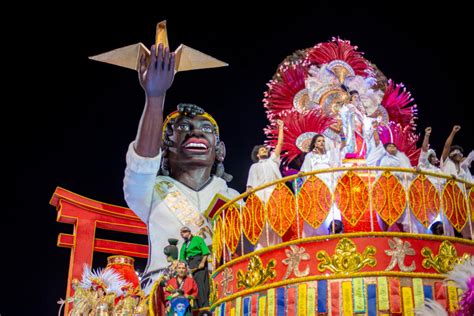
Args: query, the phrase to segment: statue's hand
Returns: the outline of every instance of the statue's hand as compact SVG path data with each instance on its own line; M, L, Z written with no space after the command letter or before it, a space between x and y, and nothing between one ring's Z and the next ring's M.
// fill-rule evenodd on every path
M163 45L161 43L158 47L158 52L156 52L156 47L152 45L151 52L150 61L147 65L146 55L142 55L140 59L139 78L140 83L148 97L153 97L164 96L166 92L170 87L173 81L175 73L175 57L174 53L170 53L168 48L163 49Z

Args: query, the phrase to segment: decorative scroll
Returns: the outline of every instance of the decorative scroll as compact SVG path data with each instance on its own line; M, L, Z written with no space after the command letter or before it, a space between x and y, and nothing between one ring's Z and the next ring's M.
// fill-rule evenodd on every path
M467 205L466 200L462 191L453 179L447 180L447 182L443 190L443 207L447 218L454 228L459 232L463 229L467 222Z
M243 213L243 230L245 235L250 242L254 245L256 244L263 230L265 222L265 210L264 205L255 193L248 196L248 197L242 211Z
M373 256L376 252L375 247L371 246L366 247L363 254L359 253L355 244L353 241L347 238L342 238L337 244L334 255L331 258L324 250L317 252L317 258L320 262L318 265L318 271L323 272L327 269L335 273L343 273L345 274L360 271L365 265L376 266L376 260Z
M385 170L375 184L371 192L373 204L381 218L390 226L394 224L402 215L406 207L406 196L402 185L396 176Z
M428 228L438 214L440 209L440 199L439 194L435 187L429 179L424 175L420 174L413 180L410 186L409 191L409 204L412 211L416 218L427 228Z
M237 274L237 288L252 288L265 283L269 279L274 279L276 276L276 271L275 269L276 263L275 259L271 259L268 263L266 267L263 264L261 259L256 255L251 256L245 274L240 268Z
M266 210L267 217L271 226L276 233L281 237L285 234L295 220L296 216L295 197L287 186L283 183L278 183L272 193L268 202L267 201Z
M352 171L349 171L342 177L338 181L335 193L335 199L342 215L347 221L349 223L353 226L357 225L360 220L368 209L369 201L368 187L361 177L356 174Z
M324 182L312 174L304 183L298 195L298 210L301 217L310 225L314 228L318 228L323 223L329 212L332 204L332 196L330 190Z
M446 273L453 270L453 269L456 264L463 264L465 260L469 259L471 255L464 253L462 257L458 257L456 249L452 243L448 241L443 241L439 247L439 252L437 255L433 255L433 251L428 247L424 247L421 252L422 256L427 258L423 260L422 264L425 269L429 269L431 267L440 273Z

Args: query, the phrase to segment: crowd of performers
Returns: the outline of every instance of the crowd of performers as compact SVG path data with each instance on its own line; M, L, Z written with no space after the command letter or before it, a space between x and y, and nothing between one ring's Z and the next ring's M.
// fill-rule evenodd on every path
M391 142L382 143L379 133L379 120L375 119L368 122L369 126L365 130L366 149L365 166L391 167L413 169L413 173L395 173L401 181L415 177L417 171L426 171L445 175L472 183L472 176L469 168L474 157L474 151L465 157L463 147L452 144L456 133L462 128L458 125L454 126L446 141L439 160L434 149L429 148L429 140L432 131L432 127L426 127L418 164L413 166L406 154L399 150L396 144ZM326 141L326 137L321 134L316 134L311 139L308 152L302 155L299 172L308 172L339 167L343 166L344 148L346 144L344 135L341 135L342 142L338 145ZM282 178L280 170L280 151L284 133L280 132L276 147L272 153L265 145L256 145L252 153L252 158L255 162L250 169L247 184L248 190ZM454 229L442 212L433 220L428 229L424 228L408 207L400 218L394 225L388 226L377 214L377 221L383 231L392 231L455 236ZM341 214L334 202L331 210L322 225L316 229L305 223L303 230L302 237L307 237L337 233L343 233L344 229L341 219ZM269 227L265 228L271 232L266 236L262 235L257 245L258 249L281 242L281 238ZM316 174L331 190L335 189L339 175L335 172ZM274 185L255 192L258 197L265 203L270 198ZM429 177L438 187L442 187L445 182L444 178ZM469 224L466 226L460 235L456 233L458 237L470 238ZM279 129L282 130L284 123L279 121ZM464 187L468 191L470 187Z
M226 185L233 178L226 173L223 164L226 153L224 142L220 138L219 127L215 119L201 108L192 104L179 104L177 110L165 117L163 113L165 96L173 81L175 72L175 55L161 45L151 47L150 60L141 57L139 71L139 81L145 92L146 100L136 139L130 144L126 157L126 166L124 182L124 194L128 205L147 226L149 235L149 259L141 284L143 298L155 292L157 288L162 288L167 311L173 315L184 315L193 307L201 308L209 306L209 279L208 262L212 240L212 229L209 219L203 215L217 194L233 200L240 193ZM455 125L444 146L439 161L435 153L428 145L432 128L426 128L418 164L413 166L409 159L394 142L383 142L380 133L383 129L381 125L388 124L387 120L359 100L360 91L354 90L342 80L337 83L331 82L331 89L347 94L347 98L332 104L337 106L337 119L328 119L325 124L332 128L306 134L306 147L293 162L297 173L342 166L344 159L357 152L363 152L366 165L371 166L413 168L445 174L471 182L470 164L473 158L472 152L465 158L461 147L453 145L454 136L461 128ZM251 156L255 163L250 168L247 185L249 191L262 185L282 178L281 157L288 126L295 123L291 115L278 115L273 121L276 135L274 144L256 146ZM453 235L453 230L449 223L442 217L433 221L428 231L418 223L407 208L400 220L389 228L378 218L382 230ZM323 224L316 229L305 224L302 237L340 233L344 232L340 212L334 204ZM267 226L268 234L263 234L255 248L259 249L281 242L281 238ZM335 187L337 172L317 175L331 190ZM264 203L269 200L274 186L254 192ZM75 304L72 315L86 315L78 311L82 304ZM362 143L355 131L362 131ZM178 234L183 242L178 246ZM89 311L94 311L94 307L89 305ZM136 300L135 309L141 300ZM305 117L310 118L314 110ZM176 251L180 246L179 257Z

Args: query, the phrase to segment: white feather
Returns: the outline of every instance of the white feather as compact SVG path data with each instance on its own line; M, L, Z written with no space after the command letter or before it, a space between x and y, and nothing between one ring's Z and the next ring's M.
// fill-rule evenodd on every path
M129 284L127 283L119 273L112 269L100 269L92 270L91 267L84 263L84 267L82 275L82 279L80 283L80 286L85 289L91 289L94 280L100 279L104 283L105 287L104 289L106 293L114 293L118 296L123 294L122 288Z
M423 307L415 310L415 315L426 316L449 316L447 312L442 305L435 301L427 299Z
M446 279L449 280L456 282L458 288L462 289L463 291L467 290L467 282L470 278L474 277L474 257L467 259L463 264L459 264L455 266L453 270L449 272Z

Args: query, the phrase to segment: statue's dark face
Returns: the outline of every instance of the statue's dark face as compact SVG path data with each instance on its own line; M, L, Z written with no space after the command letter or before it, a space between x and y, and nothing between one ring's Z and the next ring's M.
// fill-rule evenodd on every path
M215 127L209 120L204 117L198 116L191 118L184 116L179 116L173 126L173 133L170 137L174 145L169 148L169 158L171 165L178 164L182 166L197 167L208 167L212 168L214 162L216 158L216 144L217 140Z

